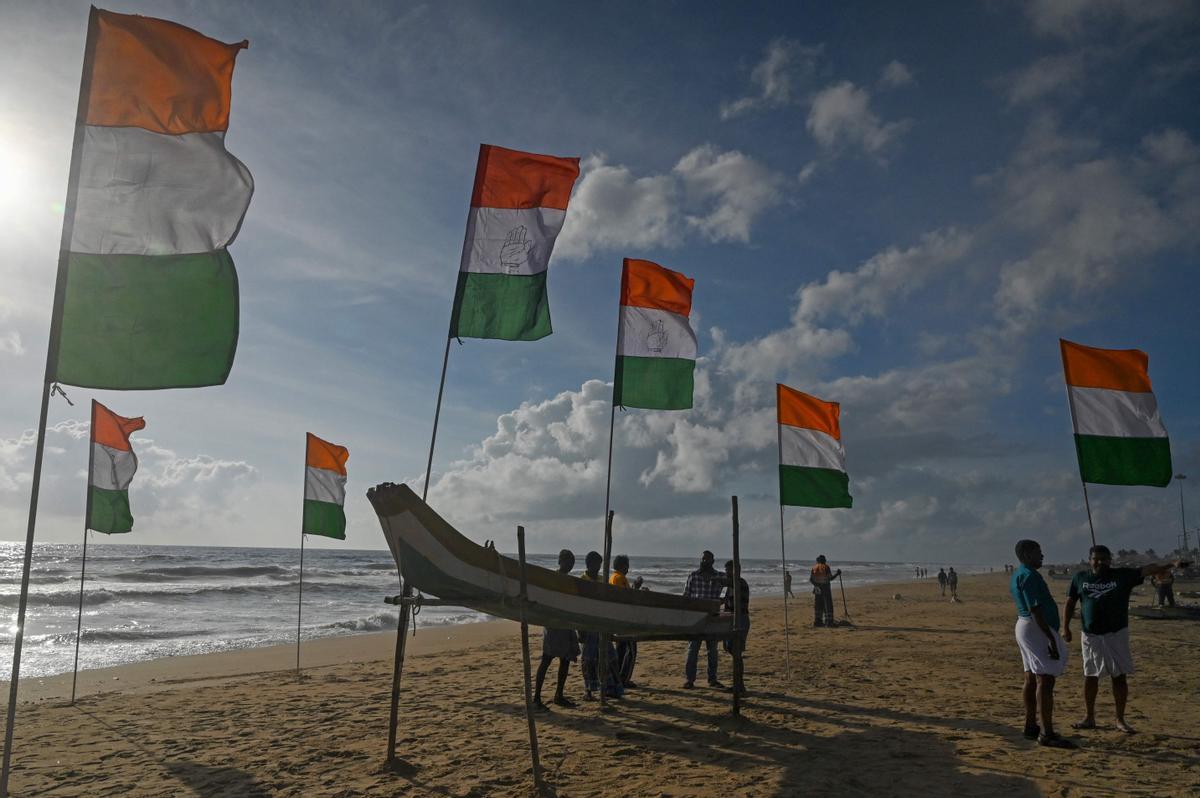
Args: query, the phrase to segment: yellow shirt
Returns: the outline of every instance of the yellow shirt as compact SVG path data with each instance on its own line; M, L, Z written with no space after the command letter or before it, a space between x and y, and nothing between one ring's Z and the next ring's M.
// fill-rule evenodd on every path
M618 572L613 572L610 576L609 582L611 585L626 588L630 588L631 586L626 576Z

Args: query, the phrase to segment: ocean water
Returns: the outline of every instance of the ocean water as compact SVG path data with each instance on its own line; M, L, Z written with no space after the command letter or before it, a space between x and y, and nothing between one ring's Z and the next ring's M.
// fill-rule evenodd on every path
M79 668L97 668L171 656L195 654L295 642L299 559L298 549L144 546L89 542ZM341 549L305 549L302 638L309 639L396 629L398 613L382 599L399 592L399 580L389 552ZM77 544L35 544L21 671L23 677L47 676L72 670L79 596L81 546ZM9 678L24 546L0 543L0 611L8 620L0 629L0 678ZM642 576L649 589L678 593L697 564L695 558L633 557L630 576ZM832 562L843 570L845 585L912 579L916 563ZM746 559L742 571L754 596L783 594L778 560ZM466 608L422 607L417 627L485 621L487 616ZM798 600L807 600L807 561L789 561ZM557 554L530 554L530 563L554 568ZM964 574L988 571L986 567L954 564ZM939 565L926 564L934 574Z

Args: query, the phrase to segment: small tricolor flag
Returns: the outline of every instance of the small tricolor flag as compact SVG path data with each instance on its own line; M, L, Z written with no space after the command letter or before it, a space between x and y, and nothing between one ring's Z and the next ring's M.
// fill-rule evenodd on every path
M555 241L562 228L573 186L579 174L579 159L556 157L522 152L481 144L450 329L450 336L530 341L552 334L547 291L546 274Z
M688 409L693 406L694 371L697 354L697 340L689 322L695 280L648 261L625 258L622 272L617 352L614 382L614 404L626 407L667 410Z
M91 419L91 444L89 486L87 501L87 528L107 534L131 532L133 524L128 495L128 488L137 469L138 461L128 438L132 433L145 427L143 418L124 418L93 399Z
M306 465L302 534L315 534L345 540L346 520L344 510L347 474L346 465L349 455L348 449L328 442L307 432L306 445Z
M238 279L227 248L237 235L254 189L249 170L225 149L235 57L248 43L225 44L170 21L92 9L89 23L72 180L68 195L74 197L73 225L62 257L51 342L49 379L89 388L152 389L223 384L232 366L238 337Z
M1140 350L1111 350L1090 347L1059 339L1081 477L1084 482L1117 485L1143 485L1165 487L1171 482L1173 472L1168 435L1160 416L1148 373L1148 356Z
M852 507L852 498L848 491L848 477L840 431L840 404L827 402L777 383L777 413L779 433L780 504L784 505L829 508Z

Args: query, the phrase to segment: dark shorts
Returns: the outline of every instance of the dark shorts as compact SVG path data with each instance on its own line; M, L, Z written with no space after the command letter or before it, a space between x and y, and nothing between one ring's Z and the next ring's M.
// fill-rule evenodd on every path
M560 629L544 628L542 656L546 658L563 658L573 661L579 656L580 650L577 632L573 629Z

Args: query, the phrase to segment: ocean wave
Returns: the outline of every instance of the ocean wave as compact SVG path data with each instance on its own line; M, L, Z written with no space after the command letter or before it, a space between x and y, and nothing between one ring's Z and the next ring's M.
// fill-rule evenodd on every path
M183 631L118 629L112 630L94 630L84 629L80 640L85 643L115 643L152 641L210 636L212 632L208 630L187 630ZM50 645L73 645L75 641L75 633L68 632L34 636L30 642L35 644Z
M380 613L363 618L339 621L322 625L322 629L338 629L359 632L384 631L396 629L398 624L398 615L393 613Z
M296 582L258 585L228 585L179 590L121 590L97 589L85 591L84 604L88 606L116 601L145 601L165 602L195 600L210 596L266 596L282 592L295 592L297 588ZM77 590L40 593L30 593L29 599L32 606L50 607L78 605L79 595ZM347 588L346 583L332 582L306 582L304 588L306 593L310 591L333 590L344 592ZM15 593L0 594L0 607L16 607L19 602L19 594Z
M156 582L172 580L183 580L194 577L219 577L242 578L261 576L290 576L289 570L281 567L273 566L239 566L223 568L204 566L186 566L151 568L134 571L129 571L112 574L111 578L122 581L147 582Z

